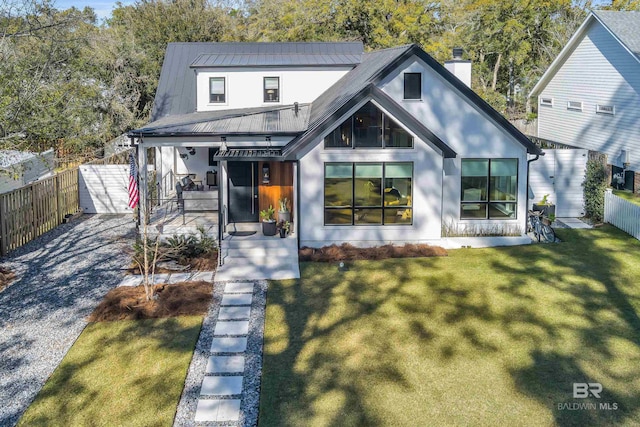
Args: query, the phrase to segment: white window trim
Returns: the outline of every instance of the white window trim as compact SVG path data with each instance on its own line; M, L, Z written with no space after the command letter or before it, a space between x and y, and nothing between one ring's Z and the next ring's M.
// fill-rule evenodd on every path
M225 106L229 104L229 79L227 75L209 75L206 80L208 85L207 90L207 106ZM211 92L210 82L212 78L224 78L225 92L225 102L219 103L221 102L211 102L210 99Z
M596 104L596 114L611 115L615 115L615 105ZM609 108L612 110L604 109L602 108Z
M408 70L403 72L403 87L402 85L403 93L403 101L408 102L422 102L423 100L423 85L424 79L423 72L421 71L410 71ZM418 98L405 98L405 94L404 87L406 77L404 76L407 74L419 74L420 76L420 97Z
M579 111L583 111L583 103L580 101L568 101L567 104L567 108L568 110ZM572 105L572 104L576 104L577 105ZM578 105L579 103L579 107Z
M553 107L554 103L554 98L544 97L540 97L539 100L539 105L544 106Z

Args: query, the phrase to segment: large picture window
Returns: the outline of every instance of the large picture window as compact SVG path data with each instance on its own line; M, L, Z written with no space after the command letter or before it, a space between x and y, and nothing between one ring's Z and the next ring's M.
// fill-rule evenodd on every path
M226 103L225 82L225 77L213 77L209 79L210 87L210 103Z
M516 218L517 206L517 189L518 159L463 159L461 175L461 208L460 215L461 219L499 219Z
M406 162L391 163L325 163L324 198L324 225L412 225L412 186L413 164Z
M373 103L368 102L360 108L357 112L326 136L324 140L325 148L413 148L413 137L397 123L378 108Z

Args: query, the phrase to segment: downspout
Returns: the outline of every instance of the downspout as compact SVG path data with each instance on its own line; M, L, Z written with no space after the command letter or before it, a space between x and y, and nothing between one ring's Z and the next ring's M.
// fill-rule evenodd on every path
M301 216L300 209L300 189L301 185L300 180L300 164L299 160L296 160L296 174L297 178L296 199L296 218L294 219L296 238L298 250L300 250L300 214Z
M540 155L544 155L544 153L540 154L536 154L534 158L527 160L527 168L526 189L526 209L528 212L529 196L529 191L530 187L529 185L530 173L530 169L531 163L538 160L540 156ZM525 222L524 227L526 233L528 220L527 215L525 215L524 222Z

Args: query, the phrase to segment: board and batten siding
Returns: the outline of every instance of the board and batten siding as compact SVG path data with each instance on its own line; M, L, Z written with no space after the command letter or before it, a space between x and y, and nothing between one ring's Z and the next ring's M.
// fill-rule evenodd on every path
M566 59L538 96L538 136L572 146L607 153L609 163L622 167L621 150L630 150L631 169L640 171L640 63L600 24L594 20L579 43ZM596 104L615 106L615 115L596 113ZM582 111L571 110L566 107L569 101L582 102ZM540 105L540 98L553 98L553 106Z
M512 137L469 101L441 76L417 58L410 58L382 81L379 87L456 152L456 159L444 159L443 182L442 222L450 228L462 232L466 229L490 228L500 226L523 230L526 219L526 196L527 157L526 148ZM461 178L461 160L465 158L487 158L491 159L508 158L518 159L518 204L516 218L500 220L460 220ZM404 100L403 85L406 72L413 73L422 73L422 100Z
M129 213L133 211L128 205L128 195L129 165L83 165L79 167L79 192L80 206L84 211L84 213L105 213L114 214Z

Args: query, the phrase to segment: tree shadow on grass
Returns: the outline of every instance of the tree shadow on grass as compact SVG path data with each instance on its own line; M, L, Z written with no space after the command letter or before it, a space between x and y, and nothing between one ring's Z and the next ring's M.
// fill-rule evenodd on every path
M638 313L640 289L632 285L625 266L640 258L640 245L622 233L608 227L586 232L567 231L561 244L457 251L447 259L424 259L355 263L350 271L339 274L335 265L303 264L300 282L272 282L269 287L260 425L293 425L312 421L322 425L389 425L399 421L385 417L385 404L390 413L403 406L393 396L411 396L419 405L433 406L434 422L508 422L526 418L536 423L568 425L639 422L640 388L636 385L640 377L640 324ZM605 390L597 403L618 403L618 410L564 410L557 404L580 401L572 396L573 382L600 382ZM473 385L485 393L475 397L467 382L480 381ZM426 393L412 371L419 371L428 389ZM465 411L452 412L450 408L462 405ZM408 417L420 410L408 408Z

